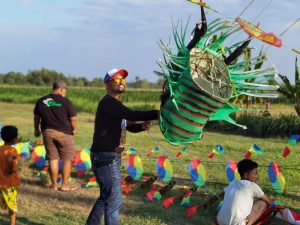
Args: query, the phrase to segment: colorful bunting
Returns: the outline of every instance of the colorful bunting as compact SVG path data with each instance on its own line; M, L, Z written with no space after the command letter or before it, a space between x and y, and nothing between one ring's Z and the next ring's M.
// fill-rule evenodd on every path
M132 188L138 185L135 183L131 183L133 184L124 185L126 186L122 187L122 192L125 194L129 194L130 191L131 193Z
M171 197L164 200L163 201L163 205L165 208L169 208L171 204L173 204L176 198L177 198L177 194L176 196Z
M158 192L155 184L153 184L152 187L151 191L146 193L146 196L145 201L147 202L151 202L156 200L160 200L161 199L161 195L159 191Z
M37 145L37 147L36 145L31 153L31 157L37 167L40 168L45 167L46 163L46 151L44 145Z
M181 151L182 152L177 152L175 156L175 157L179 157L183 154L182 153L186 154L188 150L188 148L186 146L182 148Z
M49 167L44 167L43 169L36 174L36 178L37 176L40 180L40 181L44 182L45 181L46 182L48 171L49 173Z
M29 141L27 142L20 142L12 146L17 150L18 155L22 157L23 158L29 158L30 156L30 149L32 148L33 144L33 143Z
M130 149L126 151L122 154L124 156L134 154L138 153L136 152L138 151L134 148L130 148Z
M202 206L204 210L208 208L208 207L213 205L219 200L219 196L218 196L214 193L208 193L209 196L209 194L213 194L212 196L208 197L206 195L202 195L206 197L207 197L206 201L202 204L197 205L188 209L187 209L186 213L188 217L190 217L196 214L197 211L200 206Z
M245 156L245 159L250 159L253 152L254 153L259 155L263 155L263 151L258 145L254 144L253 145L250 149L249 148Z
M195 215L197 211L200 206L201 205L196 205L192 207L191 207L186 210L186 213L187 217L191 217Z
M82 176L85 172L91 168L90 150L89 148L83 148L80 152L76 152L75 155L74 164L77 171L77 176Z
M178 196L176 194L175 196L168 198L163 201L163 205L166 209L167 208L172 204L173 204L175 200ZM182 201L184 197L187 194L185 193L191 192L189 191L195 192L197 191L197 187L193 187L189 188L190 189L184 191L184 193L180 195L178 199L182 199L180 200Z
M189 173L192 180L198 188L199 187L204 186L206 181L206 171L203 165L199 159L194 158L192 159L191 160L189 166Z
M291 152L293 147L296 147L297 141L299 141L300 139L300 135L291 135L288 140L288 143L284 149L282 154L285 159Z
M154 149L147 153L147 157L149 157L153 154L151 153L159 153L160 152L160 148L159 147L155 147Z
M98 187L99 186L96 180L96 177L94 176L90 178L88 182L87 182L85 186L86 188L91 187Z
M286 182L284 177L283 174L282 170L279 165L275 162L271 162L268 168L268 171L269 179L275 192L282 194L284 191Z
M188 190L188 191L184 193L182 200L180 205L182 206L186 206L190 207L191 206L190 197L193 193L193 192L192 190Z
M220 144L214 146L214 147L209 154L208 156L211 160L213 158L215 154L219 155L223 155L224 153L224 147L223 149L222 145L218 145Z
M226 175L228 179L229 182L234 182L232 181L240 180L240 174L239 176L237 165L235 161L234 160L230 160L226 165Z
M143 171L143 165L141 160L140 157L133 153L131 154L130 154L127 160L127 164L126 168L129 175L133 180L138 180L142 177Z
M173 168L171 163L167 157L162 155L162 156L159 157L156 162L156 167L158 178L162 181L167 183L168 182L172 179L173 175Z

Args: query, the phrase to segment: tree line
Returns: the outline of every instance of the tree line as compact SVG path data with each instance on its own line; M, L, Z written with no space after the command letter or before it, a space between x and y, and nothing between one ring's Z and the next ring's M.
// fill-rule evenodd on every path
M69 86L86 87L104 87L103 77L101 77L90 80L83 76L67 76L62 73L52 70L42 68L38 70L30 70L25 74L18 72L13 71L5 74L0 74L0 84L17 85L21 85L44 86L52 86L53 82L59 80L64 80ZM146 79L142 79L138 76L136 76L133 81L127 81L127 86L131 88L161 88L163 84L164 80L160 78L155 82L151 82Z

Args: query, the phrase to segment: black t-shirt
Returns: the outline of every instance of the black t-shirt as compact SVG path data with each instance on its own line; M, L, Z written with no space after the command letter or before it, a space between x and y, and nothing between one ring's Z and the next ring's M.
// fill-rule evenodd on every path
M158 119L158 110L140 111L135 111L131 110L125 106L119 101L110 95L107 95L99 102L96 114L95 122L95 126L93 139L93 143L91 148L91 152L114 152L117 147L119 146L120 142L122 126L122 121L126 120L131 121L144 121ZM127 130L131 132L137 132L142 131L141 123L133 123L126 127Z
M36 103L34 110L34 114L41 117L41 127L42 131L46 129L52 129L68 134L72 134L72 128L70 123L69 118L76 116L76 112L70 100L58 94L49 94L39 99Z

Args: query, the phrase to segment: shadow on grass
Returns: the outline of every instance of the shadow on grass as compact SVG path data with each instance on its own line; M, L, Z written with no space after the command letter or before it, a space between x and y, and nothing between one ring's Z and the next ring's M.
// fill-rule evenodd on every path
M17 224L22 225L44 225L41 223L37 223L30 220L24 217L18 217L17 215ZM0 214L1 218L1 225L10 225L10 222L8 214L9 213L5 214L2 213Z
M44 201L56 199L60 201L63 201L68 202L71 204L73 203L80 206L85 206L89 207L93 204L96 199L96 198L85 195L86 189L80 188L78 190L74 191L67 192L61 191L55 191L51 189L41 185L42 184L38 181L24 178L22 180L22 184L23 184L20 188L20 192L27 195L28 196L32 196L34 197L39 196L40 201ZM91 191L95 192L99 192L98 188L94 188L96 189L90 190ZM34 188L33 190L32 186L41 187L39 188Z

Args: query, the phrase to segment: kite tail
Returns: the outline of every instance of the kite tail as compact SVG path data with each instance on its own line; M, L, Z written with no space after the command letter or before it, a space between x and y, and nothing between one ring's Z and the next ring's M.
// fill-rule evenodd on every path
M257 97L275 98L279 97L277 91L279 87L278 85L271 85L267 84L268 79L269 80L273 80L277 73L276 67L272 66L272 67L257 69L250 71L245 72L239 71L234 71L230 70L230 77L232 81L233 87L235 89L236 93L237 94L232 97L236 97L236 95L242 95L243 94L245 95Z

